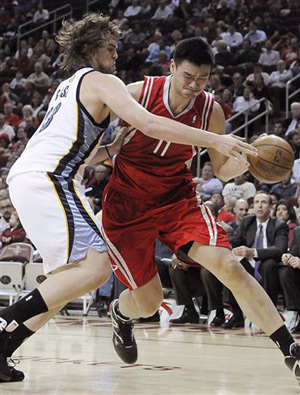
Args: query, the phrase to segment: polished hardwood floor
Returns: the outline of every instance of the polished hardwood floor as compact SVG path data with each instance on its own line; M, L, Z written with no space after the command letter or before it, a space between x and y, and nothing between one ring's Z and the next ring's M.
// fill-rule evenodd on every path
M18 383L0 383L0 395L17 394L71 394L153 394L157 395L182 394L216 394L220 395L239 394L276 394L285 395L299 394L299 386L289 370L285 367L281 353L277 350L272 341L257 329L246 328L235 330L212 329L203 324L169 326L165 323L135 323L135 334L139 349L138 363L131 365L124 364L114 352L111 340L111 324L109 318L58 315L25 343L14 355L21 361L17 368L23 370L26 376L25 381Z

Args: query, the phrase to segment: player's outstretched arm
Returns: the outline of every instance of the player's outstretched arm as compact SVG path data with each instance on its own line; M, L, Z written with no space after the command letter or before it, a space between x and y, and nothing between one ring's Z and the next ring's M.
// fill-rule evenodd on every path
M241 152L245 154L256 155L256 149L245 143L231 136L218 136L212 133L190 127L167 118L154 115L149 112L136 102L130 94L121 80L116 77L95 72L87 75L93 88L94 92L97 96L99 103L103 103L106 105L121 118L147 135L151 137L177 143L207 147L214 147L225 156L237 155Z

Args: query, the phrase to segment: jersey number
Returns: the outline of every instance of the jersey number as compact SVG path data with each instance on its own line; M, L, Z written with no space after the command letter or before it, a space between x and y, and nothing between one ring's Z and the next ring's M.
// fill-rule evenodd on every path
M58 112L60 108L62 103L60 101L55 107L51 107L47 112L45 116L43 121L39 130L39 132L41 132L47 128L49 126L53 119L54 115Z
M165 146L163 150L161 151L160 156L164 156L168 149L171 143L172 142L167 142L163 140L159 140L158 144L157 145L153 151L153 153L155 153L156 154L163 143L165 143Z

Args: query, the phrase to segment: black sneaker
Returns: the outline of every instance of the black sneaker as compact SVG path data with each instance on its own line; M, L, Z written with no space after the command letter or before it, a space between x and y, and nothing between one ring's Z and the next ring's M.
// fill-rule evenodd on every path
M0 378L0 382L19 382L24 380L25 376L23 372L15 369L16 368L10 368L11 372L11 376L10 380L1 380Z
M291 370L295 377L298 381L300 386L300 344L296 343L293 343L290 348L290 356L286 356L285 359L285 363L290 370Z
M113 300L111 307L111 315L113 331L113 343L115 350L120 358L127 364L134 364L137 360L138 354L136 342L132 331L133 327L132 320L124 320L120 318L117 314L115 309L118 305L118 300Z
M12 372L10 366L8 365L7 358L4 354L0 354L0 380L4 381L5 382L10 381L12 377Z

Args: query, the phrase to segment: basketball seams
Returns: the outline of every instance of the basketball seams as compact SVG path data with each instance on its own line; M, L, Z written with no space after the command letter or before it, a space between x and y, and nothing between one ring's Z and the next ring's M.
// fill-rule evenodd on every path
M273 162L261 157L258 158L257 157L255 164L254 164L251 162L251 158L249 161L251 165L252 166L254 167L258 160L265 161L267 163L283 169L291 171L290 167L286 167L276 163L275 165Z
M294 155L290 152L288 148L285 148L281 146L278 146L274 144L269 144L266 143L262 144L252 145L256 148L261 147L272 146L270 147L275 147L282 150L286 152L294 159Z

